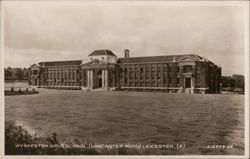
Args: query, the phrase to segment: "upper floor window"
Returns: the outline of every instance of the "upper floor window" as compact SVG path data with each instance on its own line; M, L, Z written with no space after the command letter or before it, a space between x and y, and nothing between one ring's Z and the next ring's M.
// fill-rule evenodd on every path
M168 68L168 72L172 72L172 69L170 65Z
M192 66L188 65L190 66L184 66L184 73L192 73Z
M180 67L177 67L177 71L179 74L180 70Z
M33 70L32 73L33 75L37 75L38 74L38 70Z
M177 78L177 83L179 86L180 82L180 78Z

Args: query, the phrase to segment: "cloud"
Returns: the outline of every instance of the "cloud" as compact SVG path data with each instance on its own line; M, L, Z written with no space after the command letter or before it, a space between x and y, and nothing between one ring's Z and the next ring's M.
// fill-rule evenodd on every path
M6 7L5 18L5 47L9 50L5 51L6 65L28 65L36 61L74 59L80 59L86 56L96 49L111 49L118 57L122 57L124 48L131 49L131 56L147 56L175 54L195 53L207 57L216 63L222 65L224 73L227 74L239 72L243 73L243 65L242 61L244 57L243 49L244 35L243 30L242 9L238 6L222 6L218 5L208 6L203 5L195 6L190 5L136 6L137 5L128 6L124 5L110 6L92 5L94 6L58 5L44 5L38 6L27 5L21 6L14 5ZM9 58L10 56L22 59L13 61ZM225 57L232 59L225 60ZM239 58L239 61L234 60Z

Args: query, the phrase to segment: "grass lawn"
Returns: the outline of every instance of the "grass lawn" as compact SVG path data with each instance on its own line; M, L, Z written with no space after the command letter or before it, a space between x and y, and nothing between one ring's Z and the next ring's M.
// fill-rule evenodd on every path
M185 148L180 150L160 150L148 149L144 154L208 154L216 154L220 155L225 154L243 155L244 151L244 95L224 95L208 94L204 95L198 94L178 94L150 92L105 92L99 91L91 92L87 92L72 90L56 90L40 89L38 94L26 96L5 96L5 117L7 121L13 121L22 126L31 133L37 133L42 136L55 132L59 136L65 140L81 139L83 141L91 141L98 144L140 144L185 144ZM217 145L234 146L224 149L207 149L207 145Z

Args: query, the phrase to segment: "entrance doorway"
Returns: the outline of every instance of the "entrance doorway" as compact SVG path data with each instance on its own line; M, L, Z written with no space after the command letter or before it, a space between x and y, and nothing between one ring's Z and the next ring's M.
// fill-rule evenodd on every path
M185 88L191 88L191 78L185 78Z
M98 78L98 88L102 88L102 78Z
M96 74L96 88L102 88L102 70L98 70Z

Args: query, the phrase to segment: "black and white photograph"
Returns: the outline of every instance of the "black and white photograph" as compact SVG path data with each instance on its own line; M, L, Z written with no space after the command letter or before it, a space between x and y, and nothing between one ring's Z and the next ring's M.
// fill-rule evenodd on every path
M7 157L30 156L108 156L134 156L177 157L200 156L226 158L248 158L249 152L248 138L249 124L249 87L249 1L48 1L5 1L1 2L1 25L3 85L3 127L2 142L4 149L3 155Z

